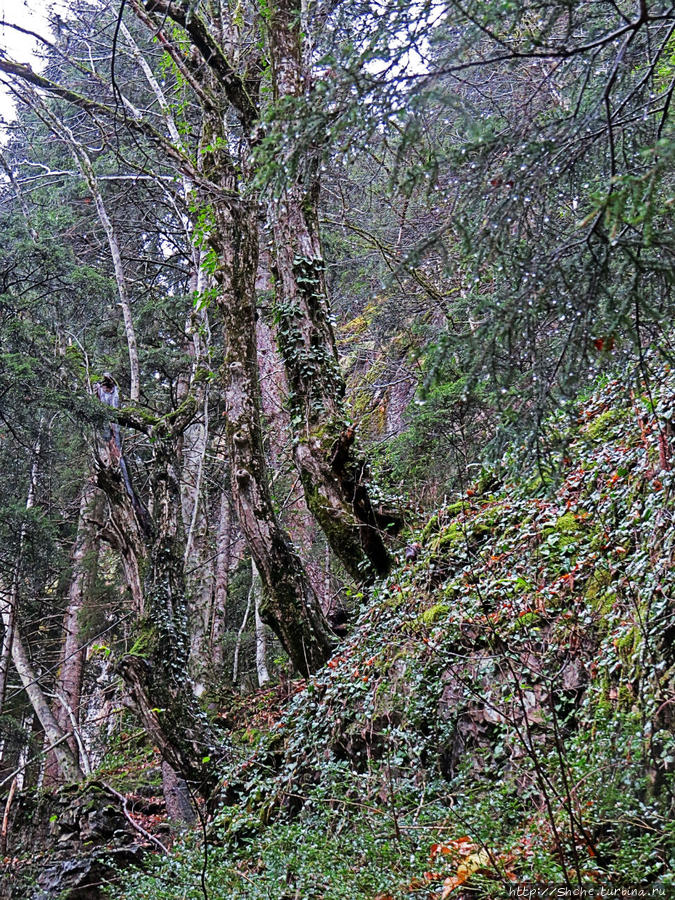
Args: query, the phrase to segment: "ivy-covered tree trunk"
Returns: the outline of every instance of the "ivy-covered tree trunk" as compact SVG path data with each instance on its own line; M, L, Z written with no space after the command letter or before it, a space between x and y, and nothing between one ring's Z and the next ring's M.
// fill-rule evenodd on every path
M278 636L296 668L305 675L321 666L331 654L334 639L300 559L279 522L272 504L262 439L260 395L256 337L256 302L255 283L258 259L258 230L256 205L238 196L237 180L224 154L214 151L207 158L212 179L219 178L222 194L212 206L214 220L209 239L218 259L214 274L219 288L218 305L223 317L225 345L223 372L226 394L227 437L232 477L232 490L240 524L263 583L263 598L260 609L261 616Z
M387 574L391 562L384 538L387 528L394 529L401 525L398 517L375 502L368 484L368 468L364 456L359 452L354 428L348 423L344 403L345 385L339 364L328 296L318 222L319 182L319 161L308 149L305 159L305 174L290 185L269 205L274 241L274 265L277 282L278 343L288 376L295 459L300 473L308 507L324 531L333 550L353 577L359 580L370 573ZM308 67L303 58L301 3L294 0L279 0L273 4L268 34L275 101L301 97L308 87Z
M265 444L269 468L278 472L293 464L292 448L288 439L290 431L290 416L287 406L288 384L276 342L273 324L267 322L264 315L259 314L256 322L259 370L263 419L266 426L266 439ZM295 474L284 502L283 521L286 530L293 535L293 541L301 554L309 580L325 614L330 606L323 573L317 562L317 550L322 541L321 530L315 518L307 508L302 484ZM273 287L269 263L269 254L261 252L257 280L257 289L271 294Z
M193 692L188 675L189 648L183 532L179 525L180 493L176 464L176 440L185 424L178 415L170 422L161 418L148 427L154 451L150 468L152 496L152 533L143 535L118 469L111 465L99 467L99 484L105 491L112 506L117 508L114 518L126 522L136 533L127 546L140 546L145 540L146 558L137 564L138 571L145 571L142 610L136 643L117 665L130 698L152 740L159 749L164 760L202 795L208 797L216 783L215 753L218 742Z
M291 396L295 454L309 508L325 532L333 549L356 579L373 572L384 574L391 565L382 531L399 523L373 502L367 484L367 468L345 414L343 399L345 386L339 367L326 290L317 219L319 181L315 170L305 185L298 179L271 208L278 286L279 344L287 371ZM259 48L268 53L275 100L300 97L306 86L309 61L303 60L303 19L301 3L288 0L270 4L256 21L261 43L251 42L241 54L223 50L229 40L222 32L226 18L210 17L206 9L193 10L167 0L134 0L133 7L142 20L161 29L167 15L186 30L206 66L191 70L212 137L202 143L216 151L204 168L206 201L213 201L213 185L221 185L225 196L237 197L237 183L224 184L236 168L239 181L245 184L245 200L247 215L255 216L256 149L261 133L260 81L264 67ZM211 243L217 254L237 257L246 238L216 216ZM220 97L239 122L234 136L224 133L222 113L214 113L213 97ZM245 305L244 294L235 286L236 304ZM263 566L259 565L264 584L268 582ZM252 329L254 322L251 314L246 325ZM163 39L172 47L166 32ZM224 201L215 203L218 212Z

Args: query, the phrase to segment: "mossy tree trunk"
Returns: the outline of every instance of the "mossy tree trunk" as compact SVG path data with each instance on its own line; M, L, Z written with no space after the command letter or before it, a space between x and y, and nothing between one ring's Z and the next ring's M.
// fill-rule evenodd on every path
M386 530L399 528L399 518L373 500L365 458L358 448L355 431L347 419L344 402L345 384L339 364L328 296L318 220L320 150L307 149L303 161L303 173L270 203L269 211L274 238L274 266L277 282L278 341L289 383L295 461L299 470L308 506L324 531L331 546L352 576L358 580L373 573L384 576L389 570L391 562L385 541ZM300 0L277 0L271 6L271 20L267 31L275 101L301 97L308 89L309 67L303 56L302 12Z
M117 664L130 698L152 740L159 749L163 759L196 790L207 798L216 784L215 762L218 742L192 690L188 672L189 647L187 605L188 601L184 573L184 534L179 522L180 490L177 474L177 446L180 434L189 420L190 403L186 402L185 416L177 416L170 422L165 418L146 426L153 445L153 457L150 468L152 499L152 532L143 531L124 486L118 469L111 465L100 465L98 482L107 495L113 511L113 519L125 523L126 531L133 531L133 538L127 537L126 546L143 547L143 559L137 561L137 569L144 572L142 614L139 620L137 640L129 653Z
M225 357L222 371L226 394L226 428L232 478L232 491L240 524L263 584L263 598L260 608L261 617L276 633L298 671L306 675L323 664L332 652L334 639L301 561L276 516L269 491L269 480L262 440L261 409L256 337L256 302L255 283L258 261L258 206L239 195L238 179L225 152L214 150L206 155L205 161L212 183L217 179L222 191L221 196L209 199L214 222L208 239L219 260L214 274L218 285L218 304L224 323ZM210 146L216 147L224 143L218 123L212 120Z
M288 188L282 198L271 202L278 286L279 342L291 392L295 454L309 508L323 529L333 549L354 577L389 571L390 560L383 537L384 529L398 525L398 520L373 502L368 484L367 467L345 415L343 400L345 388L339 365L327 297L317 218L319 180L316 166L304 182L300 179ZM239 361L243 375L225 374L237 391L251 386L250 353L235 357L246 342L250 348L254 330L254 282L250 276L233 285L230 272L223 281L227 258L258 251L248 243L247 230L257 231L255 181L259 174L256 148L262 135L260 85L269 61L275 99L300 97L306 87L310 61L303 59L303 18L300 0L278 0L255 12L242 31L241 22L227 22L227 9L210 18L207 8L188 11L187 6L165 0L133 0L132 6L143 21L161 32L165 46L174 46L163 24L167 16L185 29L204 65L190 67L190 78L199 96L210 135L201 146L216 149L203 169L202 188L206 205L213 205L216 213L208 224L211 245L221 260L220 282L224 295L220 303L227 329L249 328L250 335L230 334L229 367ZM268 588L267 567L253 550L264 585ZM251 218L242 232L230 220ZM232 314L228 292L233 292L239 315ZM225 120L232 126L232 135L225 133ZM242 523L249 542L252 530ZM304 161L311 168L311 150Z

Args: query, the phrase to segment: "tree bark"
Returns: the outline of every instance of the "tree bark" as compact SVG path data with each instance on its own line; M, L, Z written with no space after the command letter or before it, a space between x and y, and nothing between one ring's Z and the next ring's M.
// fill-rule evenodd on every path
M308 507L318 521L336 555L357 581L371 573L385 575L392 562L384 540L386 530L400 527L399 517L373 501L368 485L368 466L358 447L354 428L348 422L344 406L345 383L340 369L331 317L318 222L319 182L319 154L308 149L305 158L305 176L288 185L279 198L270 201L269 212L274 238L274 262L277 278L278 341L289 384L295 460L300 473ZM308 66L303 57L301 3L297 0L280 0L272 6L271 20L267 29L275 100L303 96L309 79Z
M280 518L284 526L293 537L294 545L300 549L309 580L324 612L328 612L326 604L325 582L317 564L316 553L322 542L319 526L307 507L303 490L293 459L290 419L287 406L288 386L284 369L275 340L272 327L259 315L256 324L262 408L266 429L266 446L270 468L278 474L286 468L290 470L292 482L289 490L285 490L282 497L276 490ZM272 282L267 254L260 261L257 282L258 290L271 290Z
M119 555L122 565L125 581L131 595L133 611L141 618L144 613L144 593L141 574L147 553L144 533L133 505L124 484L118 462L104 448L96 460L96 483L108 500L107 517L102 528L102 536Z
M216 556L214 562L214 586L209 621L209 633L208 650L215 670L219 672L223 668L224 656L223 637L224 635L230 572L233 566L233 561L238 561L243 552L237 545L244 543L240 537L235 538L236 531L230 508L229 489L223 486L221 490L221 497L219 519L216 541Z
M252 584L251 588L253 593L255 624L256 656L256 669L259 687L263 687L270 679L266 661L267 651L267 644L264 623L260 614L260 608L262 599L260 578L254 562L252 560Z
M166 805L167 814L172 821L190 825L195 821L196 817L187 784L165 760L162 764L162 771L163 793Z
M61 647L60 662L56 683L57 702L54 707L54 716L62 732L71 734L68 743L75 757L79 758L79 749L73 733L72 719L78 724L85 659L85 648L81 640L81 613L91 593L95 572L93 555L98 553L96 526L92 520L97 517L95 506L102 498L92 483L87 483L82 493L76 538L71 554L71 578L68 594L68 600L63 623L63 642ZM59 782L55 754L50 753L45 764L45 783L52 785Z
M145 569L141 617L135 646L119 663L117 669L124 680L129 696L151 738L159 749L164 760L202 795L208 798L216 782L215 760L218 742L192 690L187 674L189 657L183 531L179 524L181 506L180 487L177 474L178 444L182 432L192 417L194 406L187 399L182 410L147 427L154 452L149 469L151 479L153 526L151 534L142 530L117 468L100 460L97 481L107 495L112 509L112 522L125 523L124 546L129 554L129 568L135 573ZM132 566L131 559L137 552L138 556Z
M224 321L225 359L223 369L226 397L226 429L232 476L232 489L239 521L262 580L264 593L260 614L278 636L297 670L306 675L323 664L332 652L333 637L299 557L277 519L269 492L269 481L262 440L260 397L257 355L255 286L258 258L257 206L238 196L238 181L224 153L215 150L204 156L212 180L218 176L222 194L211 206L215 223L209 241L219 257L214 277L219 287L218 304ZM209 122L211 144L223 139L219 124Z

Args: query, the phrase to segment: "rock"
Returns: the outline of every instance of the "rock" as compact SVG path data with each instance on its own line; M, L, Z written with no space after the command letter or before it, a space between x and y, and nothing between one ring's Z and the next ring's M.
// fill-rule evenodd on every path
M135 843L139 836L126 819L121 809L99 785L92 783L75 789L68 787L52 793L45 793L37 801L23 796L15 806L8 845L8 863L4 870L0 862L0 900L104 900L103 888L114 875L117 866L141 865L144 850Z

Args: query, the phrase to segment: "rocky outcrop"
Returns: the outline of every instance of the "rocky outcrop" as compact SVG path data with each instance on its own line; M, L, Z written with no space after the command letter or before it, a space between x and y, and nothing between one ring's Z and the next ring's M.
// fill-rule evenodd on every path
M6 856L0 864L0 900L102 900L104 887L113 879L118 868L139 865L143 858L142 836L132 827L119 803L100 783L92 782L84 787L67 786L54 793L46 793L37 797L25 796L14 806Z

